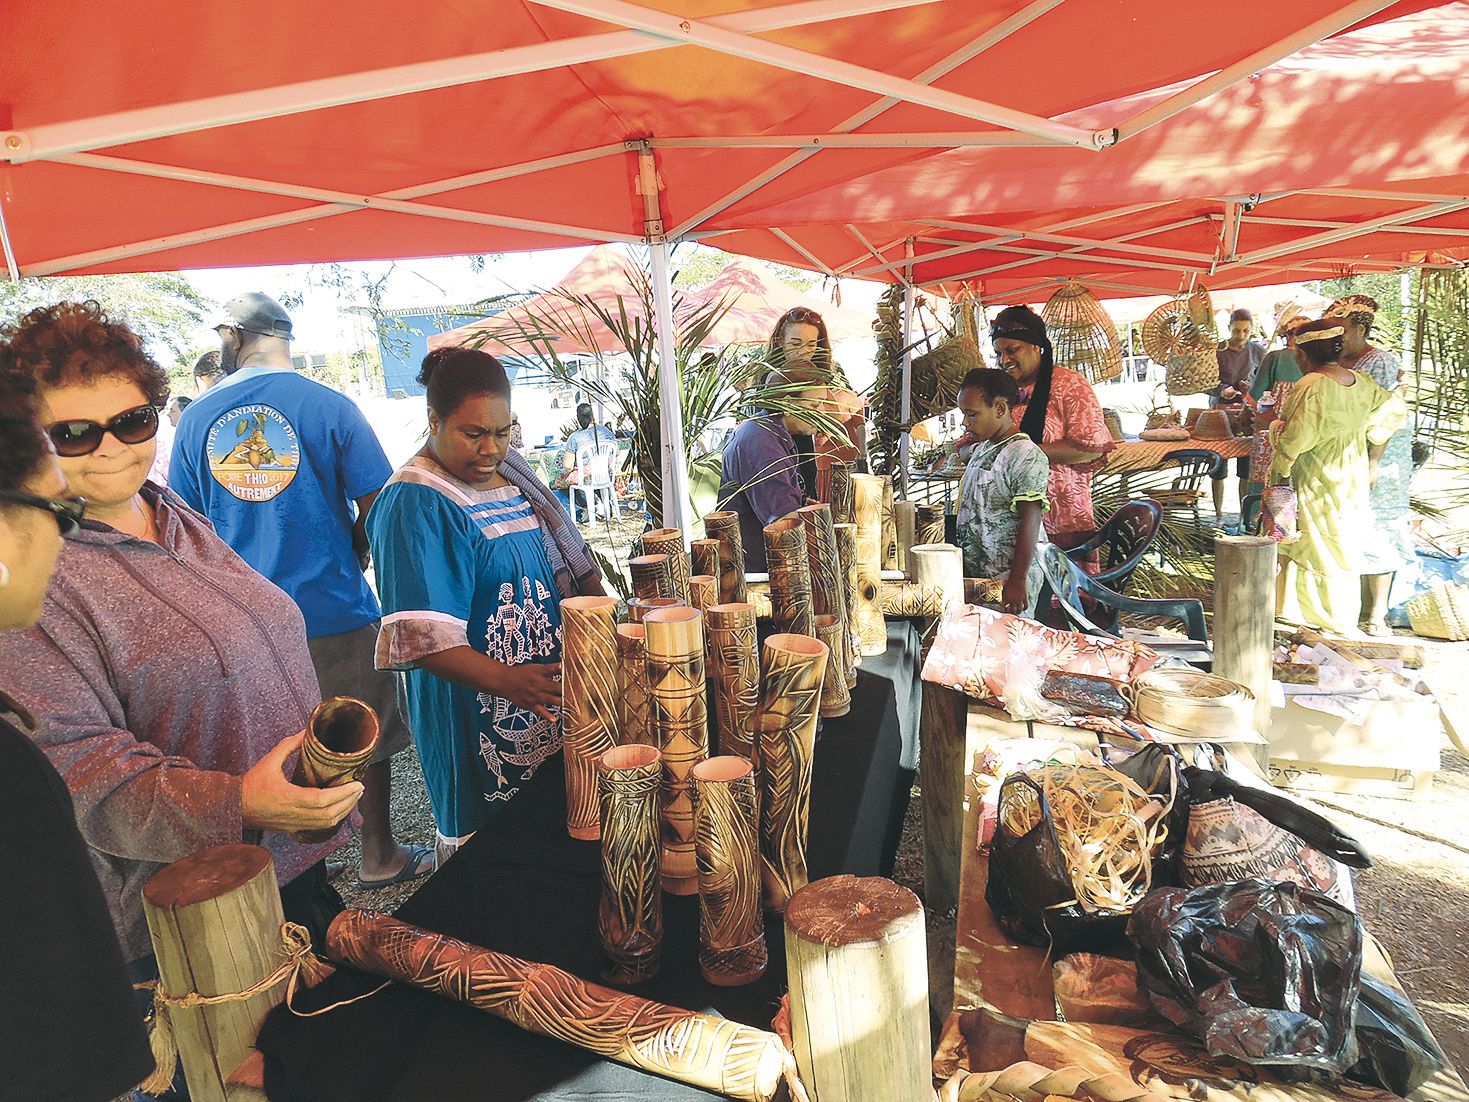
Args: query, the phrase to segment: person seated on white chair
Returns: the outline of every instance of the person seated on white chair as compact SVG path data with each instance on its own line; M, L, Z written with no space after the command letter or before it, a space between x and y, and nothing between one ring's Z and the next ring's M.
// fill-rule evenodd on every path
M582 448L591 447L601 451L604 444L615 453L616 445L615 437L611 431L594 423L592 405L583 401L577 407L577 420L579 428L568 436L562 450L562 462L565 469L577 470L580 466L578 457ZM575 519L579 523L585 522L587 518L579 509Z

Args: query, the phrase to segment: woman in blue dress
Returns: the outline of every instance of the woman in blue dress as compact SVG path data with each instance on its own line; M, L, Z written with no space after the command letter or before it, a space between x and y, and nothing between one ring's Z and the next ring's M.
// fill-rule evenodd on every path
M375 502L366 523L384 612L376 655L378 667L398 672L431 802L442 860L495 814L561 747L561 601L565 596L603 592L600 574L562 507L510 445L514 423L509 379L496 358L476 349L438 349L425 358L418 379L427 391L428 437L424 447L393 475Z

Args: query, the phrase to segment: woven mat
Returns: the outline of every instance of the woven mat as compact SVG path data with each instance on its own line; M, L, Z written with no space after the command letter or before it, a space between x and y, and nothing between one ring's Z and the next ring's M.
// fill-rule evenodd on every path
M1131 471L1156 467L1172 452L1188 449L1208 449L1228 459L1250 456L1253 441L1251 437L1234 437L1229 439L1192 439L1177 441L1126 441L1119 443L1108 455L1103 469L1108 472Z

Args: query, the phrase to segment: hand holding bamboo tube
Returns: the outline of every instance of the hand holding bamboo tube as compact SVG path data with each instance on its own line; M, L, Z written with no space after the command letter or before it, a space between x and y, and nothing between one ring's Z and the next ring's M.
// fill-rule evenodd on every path
M369 764L380 739L380 723L377 714L370 706L353 697L337 696L324 700L314 709L303 737L298 762L292 778L293 784L310 788L334 788L359 779ZM318 830L293 832L292 837L307 843L322 842L332 837L337 827Z
M693 839L693 812L688 777L691 767L708 756L708 740L703 616L698 610L686 607L672 607L650 611L644 619L647 666L651 702L650 719L658 747L663 755L663 821L664 825L663 880L665 889L673 894L692 895L697 891L697 873Z
M568 833L575 839L596 840L599 836L596 761L614 745L617 675L616 598L581 596L564 599L561 605L563 625L563 721Z

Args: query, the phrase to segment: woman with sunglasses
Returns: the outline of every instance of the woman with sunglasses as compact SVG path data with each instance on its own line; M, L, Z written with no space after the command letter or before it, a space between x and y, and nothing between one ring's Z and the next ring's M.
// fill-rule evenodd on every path
M850 384L834 360L827 326L819 313L806 307L796 307L787 311L777 320L767 341L766 357L775 370L791 382L806 382L850 392ZM816 497L816 456L828 456L853 465L858 472L867 471L865 418L860 411L841 420L846 430L846 439L815 433L795 436L801 480L806 496Z
M113 1099L148 1076L154 1065L108 911L64 782L35 742L34 721L22 706L0 692L0 884L0 931L7 932L11 949L0 955L0 1032L6 1057L0 1096L18 1098ZM30 627L38 620L64 533L75 530L84 510L80 499L69 497L50 445L32 417L29 379L0 371L0 537L0 633Z
M154 457L157 409L166 396L166 377L130 330L89 301L37 309L0 334L0 367L35 379L37 412L72 492L88 498L87 518L66 542L37 627L0 636L0 686L37 717L36 738L66 780L127 960L137 979L156 974L139 896L144 882L163 865L214 844L256 840L272 852L287 916L320 930L341 901L326 882L325 857L348 840L347 817L362 792L358 783L321 791L291 785L284 768L319 697L300 612L285 594L246 565L179 498L145 480ZM298 844L290 834L339 827L326 844Z

